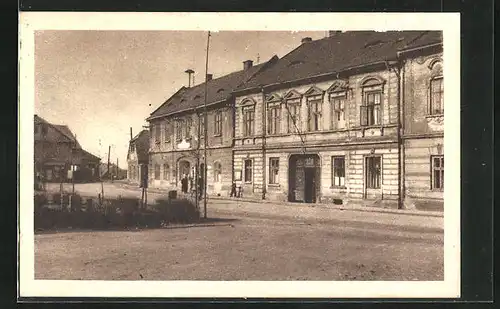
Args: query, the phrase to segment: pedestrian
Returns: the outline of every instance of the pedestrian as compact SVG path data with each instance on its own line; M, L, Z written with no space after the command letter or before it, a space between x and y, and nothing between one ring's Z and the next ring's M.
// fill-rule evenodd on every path
M236 197L237 195L236 188L236 184L237 183L233 182L231 188L230 197Z

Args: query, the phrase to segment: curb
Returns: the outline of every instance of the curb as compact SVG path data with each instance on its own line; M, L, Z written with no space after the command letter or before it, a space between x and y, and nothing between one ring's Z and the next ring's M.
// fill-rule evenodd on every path
M445 217L443 212L430 211L397 209L381 208L370 206L364 206L360 204L356 204L349 206L334 205L318 204L310 204L310 205L299 203L294 203L264 200L259 200L240 198L234 198L215 196L208 196L209 200L239 201L243 202L264 204L271 204L283 206L298 207L315 207L329 209L333 209L349 211L367 212L386 213L415 216L436 217ZM160 189L148 188L148 192L161 194L165 194L167 192ZM133 189L140 190L140 188L125 183L121 183L122 186Z

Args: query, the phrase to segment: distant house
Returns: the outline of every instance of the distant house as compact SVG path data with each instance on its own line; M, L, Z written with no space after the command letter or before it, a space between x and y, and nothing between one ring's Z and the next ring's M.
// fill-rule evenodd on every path
M112 178L116 180L126 179L127 177L127 170L119 168L116 164L114 164L110 163L108 171L108 164L106 163L101 163L100 166L100 176L102 180L108 180Z
M129 182L140 184L141 175L145 175L144 179L148 179L147 178L149 159L149 138L150 138L148 130L143 130L129 141L129 149L127 155L128 170L127 171L127 178Z
M84 150L79 143L67 125L59 125L50 123L37 115L34 115L34 155L35 175L39 179L43 179L48 182L70 182L74 176L74 182L89 182L99 180L99 173L98 169L100 158Z

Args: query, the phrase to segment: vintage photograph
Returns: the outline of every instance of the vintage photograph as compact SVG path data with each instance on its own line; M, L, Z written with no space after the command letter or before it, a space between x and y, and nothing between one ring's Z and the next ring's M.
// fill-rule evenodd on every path
M32 218L34 282L47 280L135 282L186 281L333 282L360 283L445 281L445 264L460 260L445 261L445 220L451 211L459 211L459 202L446 209L445 202L445 151L445 107L458 110L459 101L445 103L445 95L458 90L445 88L446 46L442 29L347 29L333 25L329 28L294 30L170 29L35 29L32 33L33 85L30 112L22 119L33 124L31 148L33 153L31 178L33 199ZM457 168L456 157L446 146L447 175Z

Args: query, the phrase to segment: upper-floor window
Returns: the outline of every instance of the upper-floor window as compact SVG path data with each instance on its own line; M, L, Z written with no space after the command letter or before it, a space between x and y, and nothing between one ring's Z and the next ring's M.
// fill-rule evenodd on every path
M270 158L269 161L269 184L278 184L279 182L279 158Z
M255 120L255 110L254 106L244 106L243 109L243 135L246 136L250 136L254 135L254 130L255 130L254 126Z
M244 161L244 181L248 183L252 182L253 170L252 164L252 160L250 159Z
M286 106L288 117L288 133L295 133L301 131L299 130L300 124L300 99L296 98L298 99L291 99L286 101Z
M430 114L434 115L439 114L443 114L444 112L444 96L443 98L444 91L443 78L441 77L436 77L430 80Z
M336 92L330 93L331 115L331 127L334 129L342 129L346 127L345 115L345 111L346 93L344 92Z
M222 113L221 111L217 111L215 114L214 119L214 135L218 136L221 135L222 135Z
M365 92L363 98L363 103L361 107L361 125L364 126L380 125L381 121L380 117L381 103L382 92L377 90L373 91Z
M267 114L268 115L267 132L269 134L276 134L280 133L281 104L277 103L268 103Z
M176 140L179 141L183 139L184 137L184 132L185 132L183 128L184 126L184 121L180 119L176 120Z
M308 111L308 131L317 131L321 130L321 126L322 104L322 96L320 95L317 95L313 96L307 97Z
M187 139L191 138L192 119L191 117L187 117L185 121L185 138Z
M200 114L198 117L198 133L200 138L204 138L205 134L205 116L204 114Z
M155 139L155 143L160 143L161 139L161 126L160 124L156 124L155 126L154 124Z
M172 130L171 129L171 123L168 121L164 123L164 142L167 143L171 141Z

